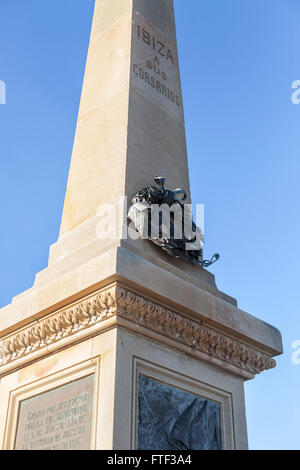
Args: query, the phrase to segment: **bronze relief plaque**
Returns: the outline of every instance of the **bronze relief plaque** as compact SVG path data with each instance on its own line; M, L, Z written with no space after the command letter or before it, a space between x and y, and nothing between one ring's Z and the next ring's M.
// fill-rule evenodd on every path
M138 413L138 450L222 450L222 434L220 408L220 404L200 397L191 393L150 378L140 374L139 378Z
M15 450L89 450L91 446L92 420L94 387L94 374L87 376L20 402L15 444Z

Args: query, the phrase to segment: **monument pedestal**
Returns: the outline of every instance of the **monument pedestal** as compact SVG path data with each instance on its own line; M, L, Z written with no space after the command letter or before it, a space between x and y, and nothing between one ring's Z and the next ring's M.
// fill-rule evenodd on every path
M126 195L130 200L136 192L152 183L154 176L167 175L169 187L184 187L190 200L183 113L173 8L173 2L168 0L96 0L91 40L59 241L50 248L49 267L37 274L34 286L14 299L12 303L0 311L0 442L3 449L151 449L155 450L228 449L247 449L247 437L243 383L263 371L276 366L273 357L282 353L281 335L275 328L240 310L235 300L217 289L213 275L195 264L173 258L146 240L99 238L99 206L108 203L119 209L122 221L126 221L126 210L119 201Z
M238 309L233 301L207 283L207 273L199 267L198 273L188 274L180 268L161 260L159 265L119 246L66 273L49 283L32 289L1 311L2 345L0 430L3 437L3 448L56 448L141 449L148 443L157 443L153 449L218 448L220 442L223 449L247 449L247 437L243 383L258 373L275 365L272 356L281 352L281 338L277 330ZM99 279L99 272L105 273L105 277ZM93 392L89 379L93 377ZM77 391L76 380L81 385ZM22 405L26 411L21 415Z

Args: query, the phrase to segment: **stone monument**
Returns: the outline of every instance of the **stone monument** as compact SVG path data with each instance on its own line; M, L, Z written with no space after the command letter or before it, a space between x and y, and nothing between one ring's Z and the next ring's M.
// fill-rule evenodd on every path
M2 449L151 449L155 450L230 449L247 449L247 435L244 396L244 381L275 366L274 356L282 353L281 335L275 328L239 309L235 300L217 289L213 275L197 263L174 257L147 240L123 236L127 219L126 196L130 201L141 189L149 187L156 176L166 176L168 188L184 188L186 201L190 202L184 118L177 49L173 4L173 0L96 0L95 9L78 121L59 239L50 249L48 268L37 274L32 288L13 299L12 303L0 311L0 440ZM106 206L123 222L115 237L103 237L99 231Z

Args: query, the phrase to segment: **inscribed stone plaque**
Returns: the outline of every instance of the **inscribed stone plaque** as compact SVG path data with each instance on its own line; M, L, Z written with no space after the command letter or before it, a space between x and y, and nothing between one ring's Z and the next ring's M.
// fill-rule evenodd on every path
M183 123L184 119L179 68L177 50L176 44L171 41L161 32L145 19L136 12L134 12L133 19L132 61L131 73L132 75L132 82L137 90L153 102L172 114Z
M94 374L93 374L20 402L18 422L15 445L15 450L88 450L91 446L92 417L93 405L94 381Z
M205 399L155 380L149 378L145 376L140 375L139 379L138 422L138 450L222 450L220 407L218 403Z

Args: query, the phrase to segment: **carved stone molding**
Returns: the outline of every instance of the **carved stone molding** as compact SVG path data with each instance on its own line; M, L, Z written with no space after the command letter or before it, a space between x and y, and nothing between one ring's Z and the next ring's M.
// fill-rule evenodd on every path
M3 339L0 349L0 364L3 365L25 356L29 355L33 352L46 347L91 326L113 317L117 319L121 317L152 330L180 343L213 358L224 361L249 373L256 374L276 366L276 361L269 355L259 351L235 339L223 334L204 324L187 318L181 314L170 310L122 287L114 285L108 289L99 292L67 308L54 313Z
M117 296L118 300L118 314L126 316L132 320L156 330L167 336L177 340L205 354L226 362L243 369L251 373L256 374L276 366L276 361L269 355L256 350L209 327L200 322L196 322L163 307L135 294L119 287Z
M116 315L116 307L115 288L110 289L96 294L86 299L82 300L68 308L50 315L20 331L9 336L1 342L2 358L2 364L5 364L20 357L24 356L58 341L94 324Z

